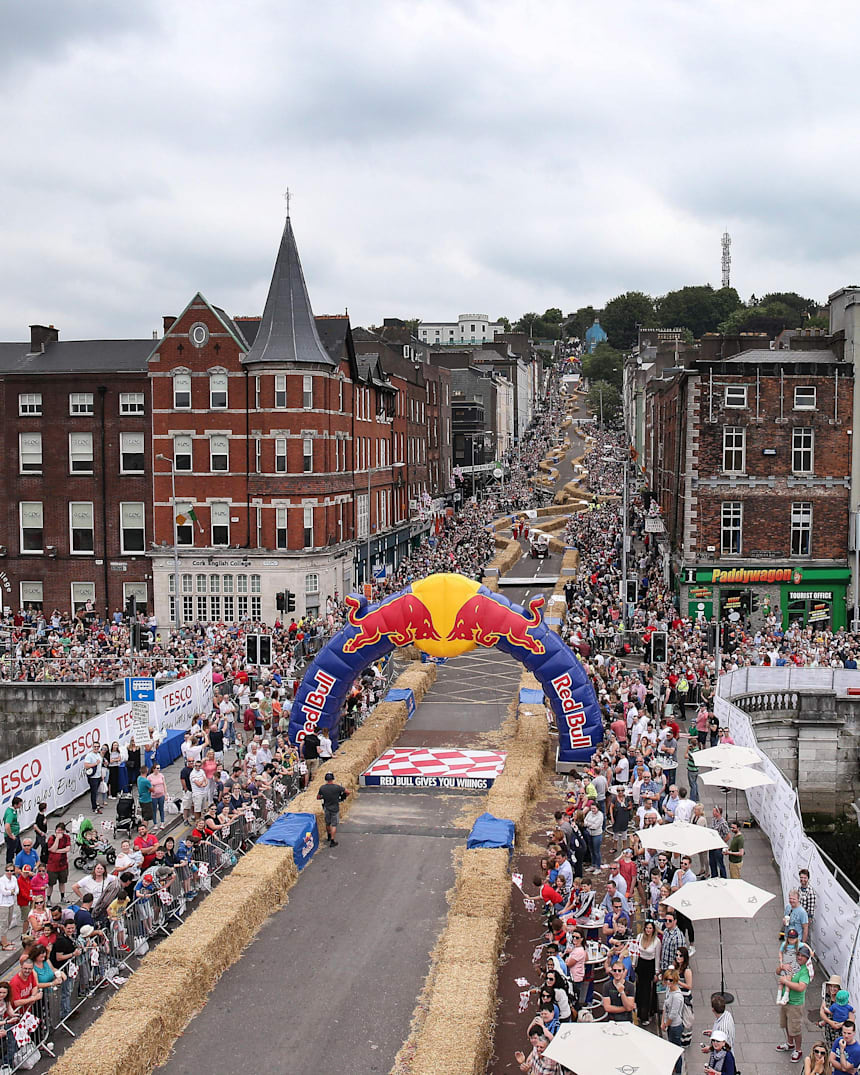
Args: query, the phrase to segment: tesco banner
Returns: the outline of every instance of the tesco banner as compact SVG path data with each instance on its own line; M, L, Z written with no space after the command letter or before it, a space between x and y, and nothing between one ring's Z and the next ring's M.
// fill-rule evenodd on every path
M19 812L19 818L22 829L30 825L35 821L38 802L47 801L50 810L55 807L51 774L49 743L40 745L6 762L0 764L0 809L5 813L15 795L23 798L23 805Z
M196 688L195 677L189 677L157 689L155 706L160 730L190 727L193 717L200 711L197 707L198 692Z
M0 817L17 794L24 802L19 814L22 830L35 822L38 802L47 802L49 812L63 808L90 791L83 767L83 759L91 748L97 750L116 741L127 747L132 735L132 702L126 702L0 765ZM161 729L189 727L194 716L199 713L208 714L213 706L212 665L206 665L200 672L157 689L155 703L151 703L152 723Z
M49 742L54 798L54 808L62 808L90 790L84 771L83 760L90 750L100 751L107 739L106 714L97 717Z

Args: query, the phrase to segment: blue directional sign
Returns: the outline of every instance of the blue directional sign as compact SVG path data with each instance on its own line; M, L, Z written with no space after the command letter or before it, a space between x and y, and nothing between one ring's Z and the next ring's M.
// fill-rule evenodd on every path
M124 693L125 701L136 701L155 702L155 679L151 677L126 677L124 680Z

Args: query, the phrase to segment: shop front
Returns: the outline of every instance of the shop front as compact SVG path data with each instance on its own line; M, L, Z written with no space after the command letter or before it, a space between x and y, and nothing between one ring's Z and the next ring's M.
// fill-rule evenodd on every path
M814 626L835 631L847 625L847 608L846 593L850 577L849 569L841 565L809 567L798 565L774 564L724 567L687 566L683 570L681 581L681 602L686 614L693 619L738 619L756 626L775 614L784 628L794 624Z

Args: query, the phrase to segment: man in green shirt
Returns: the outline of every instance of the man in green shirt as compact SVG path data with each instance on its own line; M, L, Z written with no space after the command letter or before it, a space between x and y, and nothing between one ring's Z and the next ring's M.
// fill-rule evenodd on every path
M777 1051L784 1052L791 1050L791 1061L797 1063L802 1059L802 1039L803 1009L805 993L810 982L808 963L811 955L810 949L802 944L797 953L798 968L792 976L783 975L779 979L779 984L788 991L787 1003L779 1005L780 1025L786 1034L786 1041L776 1046Z
M16 855L21 848L19 836L20 828L18 816L18 810L24 802L20 796L15 796L12 800L11 804L4 813L3 819L6 845L6 864L13 862Z
M731 835L729 843L725 853L728 857L729 869L729 875L731 879L740 879L744 853L744 838L740 831L739 825L737 821L731 823L730 827Z

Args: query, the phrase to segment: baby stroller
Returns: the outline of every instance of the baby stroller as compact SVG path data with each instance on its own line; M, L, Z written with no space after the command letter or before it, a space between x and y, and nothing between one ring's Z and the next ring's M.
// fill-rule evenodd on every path
M121 832L127 836L131 835L132 830L137 828L139 821L137 814L134 797L130 792L120 792L117 799L116 812L116 819L114 823L114 836Z
M109 865L114 865L116 858L116 851L105 837L98 834L89 819L85 819L75 837L78 847L78 853L73 861L76 868L88 872L99 856L103 856Z

